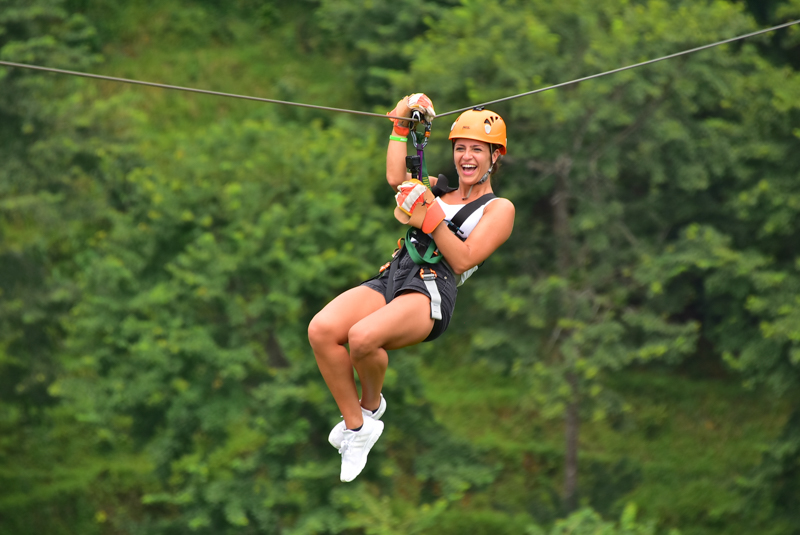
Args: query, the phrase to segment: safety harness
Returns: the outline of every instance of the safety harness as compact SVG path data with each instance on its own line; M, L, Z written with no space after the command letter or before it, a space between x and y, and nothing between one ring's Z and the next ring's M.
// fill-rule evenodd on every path
M431 299L431 319L442 320L441 297L436 282L437 272L432 268L443 261L447 265L433 240L429 235L414 227L409 227L405 237L398 240L398 247L393 254L393 260L381 267L379 277L388 276L385 293L385 298L387 303L393 299L395 287L394 278L403 255L408 254L413 262L420 267L419 272L411 270L401 286L405 286L418 274L424 283ZM457 189L448 187L447 176L440 175L436 185L431 189L424 154L424 149L430 137L431 124L420 111L413 110L411 119L413 126L409 133L416 152L415 155L406 156L406 166L414 179L418 179L438 197ZM493 193L489 193L463 206L450 221L445 220L449 229L462 241L467 238L460 232L460 228L469 216L496 196ZM423 133L417 133L417 126L424 124ZM452 274L453 269L447 266Z
M419 272L412 269L400 287L406 286L418 273L430 295L431 303L431 318L435 320L442 320L441 305L441 296L436 284L437 272L432 268L445 259L439 252L433 239L427 234L416 228L412 227L407 231L405 238L398 239L398 247L394 252L392 261L381 267L381 276L388 275L385 293L386 303L390 302L394 297L395 284L394 277L403 255L408 254L413 262L420 267ZM470 215L496 197L493 193L488 193L463 206L451 220L445 220L449 229L462 241L466 239L460 231L461 227ZM433 191L440 192L453 191L447 187L447 178L443 175L439 175L439 181Z

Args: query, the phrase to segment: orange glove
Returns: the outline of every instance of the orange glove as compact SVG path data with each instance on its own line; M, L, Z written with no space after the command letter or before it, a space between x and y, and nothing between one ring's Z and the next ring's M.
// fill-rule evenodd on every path
M427 208L426 213L421 228L422 231L428 234L432 233L445 218L445 213L439 202L435 199L433 203Z
M395 196L397 207L395 210L395 216L401 223L410 224L412 220L420 222L415 227L419 227L424 218L427 207L433 200L433 195L427 187L420 181L415 179L402 182L397 188L398 193Z
M398 117L410 117L413 111L420 111L429 122L432 121L435 116L433 105L429 97L422 93L416 93L409 96L403 97L397 104L393 110L387 113L387 115ZM409 134L409 129L411 125L411 121L402 121L398 119L391 119L395 124L394 130L396 134L404 137Z
M407 97L403 97L397 104L393 110L386 114L390 116L401 117L411 117L411 111L406 102ZM394 133L400 136L406 137L409 134L411 123L410 121L402 121L398 119L391 119L394 124Z
M407 97L407 105L412 111L416 110L421 112L427 121L430 122L435 118L436 114L431 100L423 93L416 93Z
M413 179L404 182L397 188L399 192L395 195L397 206L394 212L396 219L403 224L409 224L428 233L433 232L438 225L445 217L444 211L436 200L432 192L418 180Z

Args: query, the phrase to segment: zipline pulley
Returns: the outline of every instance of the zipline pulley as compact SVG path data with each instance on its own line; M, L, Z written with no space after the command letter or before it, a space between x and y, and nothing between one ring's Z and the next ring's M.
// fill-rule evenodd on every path
M409 133L411 140L416 151L416 155L406 156L406 167L411 172L412 178L419 179L426 187L431 188L428 177L428 173L424 156L424 149L430 138L432 123L426 119L420 111L413 110L410 120L414 123ZM417 128L420 124L424 124L424 129L421 133L417 132Z

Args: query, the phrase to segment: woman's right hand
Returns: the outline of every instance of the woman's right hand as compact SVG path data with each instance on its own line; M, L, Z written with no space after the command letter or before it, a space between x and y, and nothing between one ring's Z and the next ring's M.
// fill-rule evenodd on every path
M394 123L392 141L389 142L387 151L386 174L387 181L394 189L404 181L410 178L406 165L407 147L405 141L410 132L410 127L413 126L411 121L405 121L401 119L391 119ZM416 93L400 100L392 111L386 115L396 117L411 117L412 111L418 110L430 121L435 115L432 102L427 96L421 93ZM399 140L396 136L400 136Z
M407 102L408 97L406 96L399 100L395 107L392 111L388 112L387 115L395 117L411 117L411 110L408 105ZM401 121L398 119L392 119L396 127L403 128L407 128L411 126L411 123L408 121Z
M394 109L386 115L397 117L411 117L413 111L420 111L428 121L432 121L435 116L435 113L432 102L424 93L416 93L400 99ZM393 119L396 125L402 127L407 127L412 126L410 122Z
M435 118L435 111L431 99L423 93L416 93L406 97L406 104L412 111L416 110L422 113L427 121L430 122Z

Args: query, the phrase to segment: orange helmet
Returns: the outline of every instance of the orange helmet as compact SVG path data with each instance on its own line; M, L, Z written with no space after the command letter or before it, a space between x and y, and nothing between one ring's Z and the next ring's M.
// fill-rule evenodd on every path
M479 107L466 111L459 116L453 124L449 136L450 141L460 138L471 139L481 141L495 145L499 145L501 154L505 155L507 143L506 125L503 120L497 113Z

